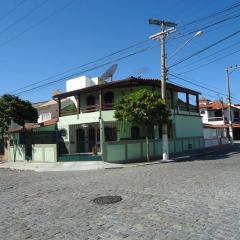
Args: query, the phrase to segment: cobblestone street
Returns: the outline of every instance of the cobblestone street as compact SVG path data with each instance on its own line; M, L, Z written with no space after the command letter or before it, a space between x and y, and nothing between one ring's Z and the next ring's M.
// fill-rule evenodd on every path
M173 163L152 165L120 169L73 172L61 172L39 173L28 171L22 171L0 170L0 239L5 240L37 239L41 240L50 239L84 240L89 239L119 240L123 239L138 240L142 239L147 240L175 239L184 240L190 239L203 240L217 239L222 240L240 239L240 152L240 144L230 149L226 149L198 159ZM122 201L112 205L97 205L91 201L96 197L105 195L118 195L122 196Z

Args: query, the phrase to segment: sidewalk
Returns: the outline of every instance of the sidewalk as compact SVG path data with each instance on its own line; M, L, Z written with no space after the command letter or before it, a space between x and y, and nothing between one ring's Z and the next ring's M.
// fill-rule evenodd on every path
M229 148L233 147L229 144L223 144L225 145L220 145L216 146L208 147L201 149L194 150L186 152L185 152L178 154L174 154L171 158L172 161L176 162L180 161L184 161L189 160L196 157L204 156L204 155L219 151L220 150Z
M88 170L111 169L117 169L131 167L136 167L157 164L165 163L160 160L156 160L158 161L146 162L137 163L117 164L98 161L67 162L45 163L21 162L3 162L5 161L0 162L0 168L5 169L20 170L29 170L39 172L63 171L79 171ZM199 157L208 154L218 151L221 149L231 147L230 145L222 145L220 146L210 147L198 150L194 150L190 152L186 152L181 154L174 154L171 158L167 163L186 161L199 156Z

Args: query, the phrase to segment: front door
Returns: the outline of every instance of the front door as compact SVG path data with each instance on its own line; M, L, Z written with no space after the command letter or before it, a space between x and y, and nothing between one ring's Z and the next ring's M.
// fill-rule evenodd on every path
M80 153L84 153L85 151L85 132L83 128L77 128L76 132L77 138L77 152Z
M96 143L96 132L95 128L91 127L89 127L88 132L88 144L89 152L92 152L94 147L95 147Z

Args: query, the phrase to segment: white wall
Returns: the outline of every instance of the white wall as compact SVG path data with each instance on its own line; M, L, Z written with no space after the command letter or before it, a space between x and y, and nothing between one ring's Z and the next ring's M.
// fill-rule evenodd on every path
M200 109L200 116L201 114L203 123L208 123L208 111L204 109ZM204 111L204 114L202 113L201 112Z
M228 139L227 138L225 129L217 129L209 128L205 128L203 129L204 135L205 147L215 146L218 145L222 144L226 144L228 143Z
M66 91L68 92L73 91L78 89L82 89L88 87L98 84L98 78L94 78L92 79L86 76L82 76L66 81Z

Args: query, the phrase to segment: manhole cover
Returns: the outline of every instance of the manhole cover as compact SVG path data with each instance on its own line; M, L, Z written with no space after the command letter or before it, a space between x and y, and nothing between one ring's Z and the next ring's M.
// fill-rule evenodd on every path
M93 200L93 202L100 205L109 204L113 204L121 201L122 199L122 197L120 196L100 196L102 197L98 197Z

